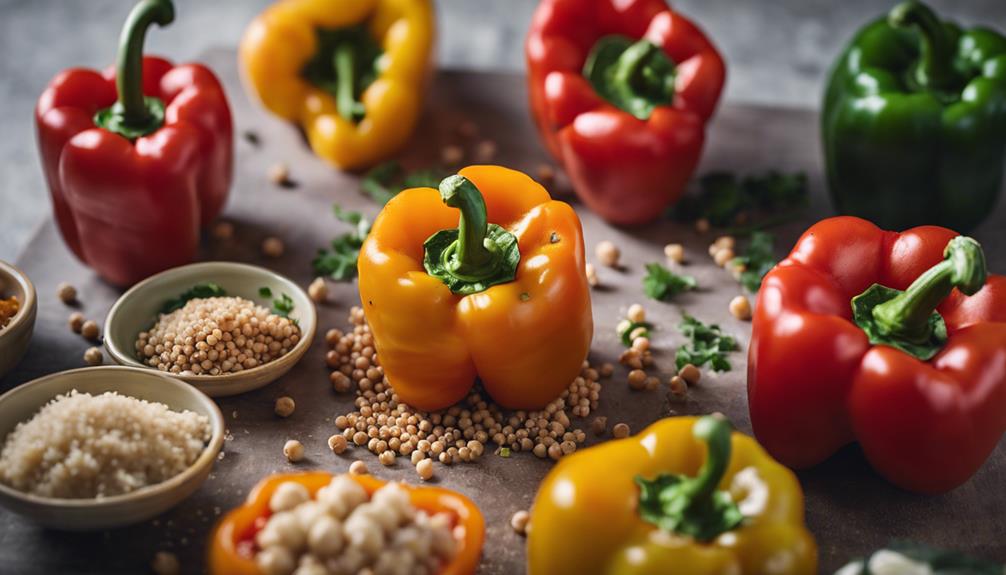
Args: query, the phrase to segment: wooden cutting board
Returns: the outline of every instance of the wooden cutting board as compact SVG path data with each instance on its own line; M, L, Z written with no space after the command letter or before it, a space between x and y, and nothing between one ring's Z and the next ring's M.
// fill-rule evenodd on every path
M319 308L320 329L311 351L287 377L259 391L218 401L230 429L224 455L203 488L176 509L149 523L104 533L73 534L48 531L6 511L0 511L0 572L25 575L143 573L157 550L177 552L186 574L202 571L206 537L219 513L238 505L258 479L271 472L319 468L342 473L359 456L378 477L418 481L413 467L403 458L387 469L360 447L337 457L326 447L337 415L352 410L352 395L336 395L328 384L323 333L328 327L346 327L348 309L359 301L354 282L333 287L330 304ZM239 83L234 51L214 51L204 58L221 76L229 91L238 134L252 131L259 135L259 146L237 137L236 180L225 218L235 224L238 233L232 242L205 239L201 259L246 261L271 267L305 286L313 279L309 263L316 250L346 228L331 216L332 202L375 216L378 206L358 192L358 177L333 170L309 152L299 132L250 104ZM939 497L916 496L896 489L876 475L853 446L823 465L799 475L806 494L806 519L820 546L822 573L830 573L849 559L896 539L905 538L955 548L1006 561L1006 451L1002 443L981 471L963 487ZM669 376L680 337L675 328L683 310L707 322L718 322L746 348L751 326L730 317L726 305L741 289L728 273L714 266L706 253L714 233L700 235L689 226L664 221L636 230L612 229L574 201L584 225L589 255L597 242L609 238L622 248L625 270L599 269L604 288L593 292L595 327L592 361L616 361L621 349L614 328L630 303L643 303L657 326L653 342L662 380ZM443 72L436 76L422 124L401 160L413 167L436 165L443 145L458 144L471 153L482 138L496 142L497 162L533 173L546 160L527 110L524 80L520 75ZM712 126L701 170L723 169L755 174L770 169L806 171L810 179L813 203L805 219L776 230L780 257L809 224L831 213L823 188L816 114L809 111L731 105L721 109ZM67 280L78 288L85 316L101 321L118 293L71 257L51 221L42 226L17 262L39 288L39 315L32 347L20 367L0 382L3 391L42 375L83 365L82 353L89 345L65 326L70 311L54 296L57 283ZM488 530L481 573L495 575L524 573L524 541L508 527L511 513L530 506L537 486L552 464L523 453L506 459L489 455L477 463L436 468L437 483L469 495L485 513ZM662 416L724 412L739 430L750 434L745 388L746 357L742 351L731 356L734 369L726 374L706 375L684 402L672 402L664 392L629 392L622 367L605 383L598 412L573 424L586 429L594 414L629 423L635 432ZM640 289L644 263L663 260L662 247L671 241L684 243L701 289L665 304L646 300ZM1006 215L1002 206L975 235L985 246L993 271L1006 272ZM270 234L283 238L287 252L281 260L265 261L259 256L259 243ZM284 190L268 182L267 171L276 161L288 164L296 188ZM300 439L306 447L307 460L292 466L280 452L288 438ZM273 415L273 401L282 394L294 397L299 408L285 421ZM479 137L464 139L456 128L466 120L479 125ZM554 192L571 196L561 183Z

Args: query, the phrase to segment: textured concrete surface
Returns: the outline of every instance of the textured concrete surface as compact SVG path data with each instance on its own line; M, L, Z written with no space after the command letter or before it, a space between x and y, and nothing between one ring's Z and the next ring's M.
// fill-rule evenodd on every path
M104 66L113 61L118 30L132 0L0 0L0 193L0 259L13 260L33 230L50 211L36 156L31 112L38 95L55 72L73 65ZM723 50L730 67L726 100L785 106L816 107L827 66L854 29L895 3L887 0L680 0L672 4L701 24ZM440 25L439 60L444 67L474 69L519 70L523 68L522 41L537 0L437 0ZM192 59L211 46L235 46L247 22L269 2L262 0L177 0L178 18L170 28L150 35L149 49L181 59ZM1001 0L931 0L934 7L951 13L963 23L983 23L1006 28L1006 3Z

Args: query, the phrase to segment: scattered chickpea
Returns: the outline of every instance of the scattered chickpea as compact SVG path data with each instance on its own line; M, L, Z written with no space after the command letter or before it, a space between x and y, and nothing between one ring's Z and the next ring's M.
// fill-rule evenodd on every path
M600 263L608 267L618 267L620 256L620 250L612 241L605 240L598 243L595 248L595 256Z
M639 304L633 304L628 307L626 317L632 322L637 323L645 321L646 317L644 308Z
M726 249L734 250L736 244L735 239L731 236L721 236L716 238L712 244L711 243L708 250L710 256L715 256L717 252Z
M529 512L525 510L519 510L512 515L510 522L510 524L515 533L522 536L526 535L528 525L530 517Z
M605 362L607 363L602 364L600 372L601 377L607 378L612 376L614 372L614 364Z
M95 321L91 320L87 320L82 324L80 333L85 338L92 341L98 340L100 333L99 327Z
M644 389L646 377L646 373L640 369L634 369L629 372L627 381L630 388L637 391Z
M555 170L551 165L542 163L538 165L536 169L536 176L538 181L547 188L553 184L555 179Z
M660 379L654 376L648 376L644 382L644 389L648 391L653 391L655 390L660 386Z
M432 460L423 458L416 463L416 471L421 480L428 481L433 477L434 471Z
M475 155L476 161L480 163L487 163L493 160L497 152L497 144L492 140L483 140L476 145Z
M290 180L290 172L288 166L283 163L276 163L269 167L268 174L269 181L278 186L283 186L289 184Z
M478 125L473 121L469 120L465 120L459 124L457 128L458 134L465 138L469 138L473 137L477 135L479 130Z
M283 445L283 452L288 461L293 462L300 462L304 457L304 447L300 441L290 439Z
M154 556L151 563L151 570L157 575L179 575L181 572L179 560L175 554L164 551L158 551Z
M61 282L57 288L57 297L65 304L71 304L75 302L77 298L77 291L75 287L66 282Z
M212 234L215 239L220 240L229 240L233 238L235 230L234 226L231 222L223 221L219 221L212 227Z
M68 325L72 332L80 334L82 331L82 327L85 322L84 315L80 312L75 311L71 313L68 319Z
M380 453L378 458L380 463L385 466L390 466L394 464L396 458L394 451L388 450Z
M274 409L275 414L282 418L286 418L294 413L296 406L295 402L290 396L283 396L276 399Z
M725 267L731 261L735 258L735 254L732 248L724 248L717 251L714 256L714 261L718 267Z
M632 348L641 351L645 351L649 350L650 346L650 341L647 337L639 336L632 339Z
M613 426L612 430L612 434L614 438L618 439L627 438L630 434L630 428L628 424L624 423L618 423Z
M599 285L599 281L597 273L595 266L591 263L585 263L585 273L588 284L591 287L595 287Z
M366 465L363 461L357 460L350 465L349 469L349 473L355 475L365 475L369 473L368 469Z
M603 436L607 430L607 417L601 416L597 416L591 423L591 429L594 434L599 437Z
M441 150L441 161L447 165L456 165L461 163L464 157L464 151L460 146L454 145L446 145Z
M676 375L671 377L668 383L670 390L672 394L679 397L683 396L687 393L688 385L682 377Z
M94 366L101 365L103 361L103 355L100 349L96 347L90 347L84 352L83 357L84 361L89 365Z
M748 298L743 295L738 295L731 300L729 304L729 312L736 318L743 321L749 321L752 316L751 306Z
M328 298L328 286L323 277L316 277L308 287L308 292L310 299L316 303L322 303Z
M701 218L695 221L695 228L698 233L703 234L709 231L711 227L709 220L705 218Z
M328 445L335 454L341 454L345 452L348 447L348 440L343 434L333 434L328 440Z
M333 371L330 375L330 381L332 384L335 391L339 393L346 393L351 389L352 383L349 377L340 371Z
M267 257L277 259L283 255L285 248L283 241L279 238L270 236L264 239L261 246L261 252Z
M688 363L680 369L678 374L689 386L693 386L697 384L701 377L701 372L695 365Z
M665 257L670 261L679 264L685 263L685 253L683 245L678 243L673 243L671 244L667 244L664 248Z

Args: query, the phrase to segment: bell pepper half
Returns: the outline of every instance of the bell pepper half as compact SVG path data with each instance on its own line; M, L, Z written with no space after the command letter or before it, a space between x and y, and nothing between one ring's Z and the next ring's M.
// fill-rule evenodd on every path
M611 223L631 225L655 220L682 194L699 161L705 137L705 125L714 113L725 79L725 64L714 46L696 25L667 6L664 0L543 0L536 9L526 43L530 106L544 143L555 159L564 167L578 196L591 209Z
M829 187L836 208L843 213L866 218L883 227L897 229L926 224L939 224L967 232L984 219L993 207L1000 192L1006 154L1006 36L985 26L965 30L940 18L921 2L910 0L895 6L888 15L859 30L833 68L824 98L822 116L822 136Z
M36 111L37 141L57 223L64 240L75 255L111 283L125 287L157 272L190 262L196 255L201 227L205 227L222 211L231 185L233 169L233 129L230 109L223 88L213 72L198 63L175 66L165 59L142 56L145 33L152 24L167 25L175 18L172 0L142 0L131 12L121 35L117 66L102 73L83 69L68 69L54 78L38 100Z
M244 504L226 514L216 526L210 538L207 551L209 575L263 575L255 562L255 536L270 514L269 502L277 487L284 482L292 481L305 485L312 497L332 480L333 474L318 471L314 472L269 475L257 484L249 494ZM453 518L455 527L463 527L464 534L455 556L437 575L474 575L481 556L485 530L484 518L479 510L469 499L458 493L447 489L429 486L413 486L403 483L413 506L430 514L447 513ZM368 475L348 475L371 495L387 483Z
M811 575L817 573L817 550L815 541L803 524L803 497L796 476L765 453L752 438L730 431L729 423L717 416L668 418L655 423L636 436L600 444L561 459L540 485L532 508L527 545L529 575L716 575L726 573L742 574Z
M302 127L315 154L341 169L363 169L389 157L407 141L419 118L425 82L429 74L435 21L431 0L282 0L270 6L248 26L238 49L247 87L271 113Z
M589 350L593 329L589 289L586 278L583 236L579 220L570 205L553 200L542 186L520 172L497 166L471 166L442 181L438 190L418 187L401 192L384 206L362 247L358 267L361 300L386 377L401 401L424 410L442 409L466 397L478 375L486 391L498 404L515 409L538 409L555 399L577 376Z
M803 468L819 464L844 445L858 440L867 459L880 474L905 490L940 494L961 484L978 471L1006 429L1006 277L986 274L984 255L978 243L943 227L923 226L900 233L884 231L868 221L848 216L823 220L806 231L787 258L766 275L759 292L749 353L748 398L754 434L774 457L790 467Z

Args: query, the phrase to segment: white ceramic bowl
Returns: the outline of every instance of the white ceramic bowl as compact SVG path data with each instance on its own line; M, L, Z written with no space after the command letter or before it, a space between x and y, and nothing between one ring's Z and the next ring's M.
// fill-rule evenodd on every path
M300 340L287 354L277 359L251 369L219 376L201 375L184 376L168 374L188 382L212 397L234 395L263 387L287 373L307 351L315 335L317 320L315 305L305 291L291 280L262 267L232 262L205 262L178 267L153 276L137 284L122 295L112 307L107 316L104 329L104 344L111 357L119 364L157 371L141 362L135 353L135 342L139 333L152 327L164 302L178 296L196 284L208 282L216 283L231 296L239 296L270 307L259 294L260 287L269 287L276 298L285 293L291 297L295 305L290 317L298 321L301 331Z
M5 327L0 328L0 378L17 365L27 351L32 336L37 313L37 301L35 289L32 283L22 271L0 260L0 298L15 296L20 304L19 310Z
M0 505L49 528L78 531L105 529L138 523L154 517L173 507L194 493L207 478L224 443L224 421L221 413L212 399L188 385L155 371L113 366L106 366L71 370L43 377L24 384L0 396L0 437L4 441L17 424L28 420L43 406L58 395L75 390L95 394L113 391L139 399L163 403L175 411L189 410L208 417L211 427L211 437L207 446L193 465L178 475L161 483L145 487L130 493L97 499L59 499L27 494L0 483Z

